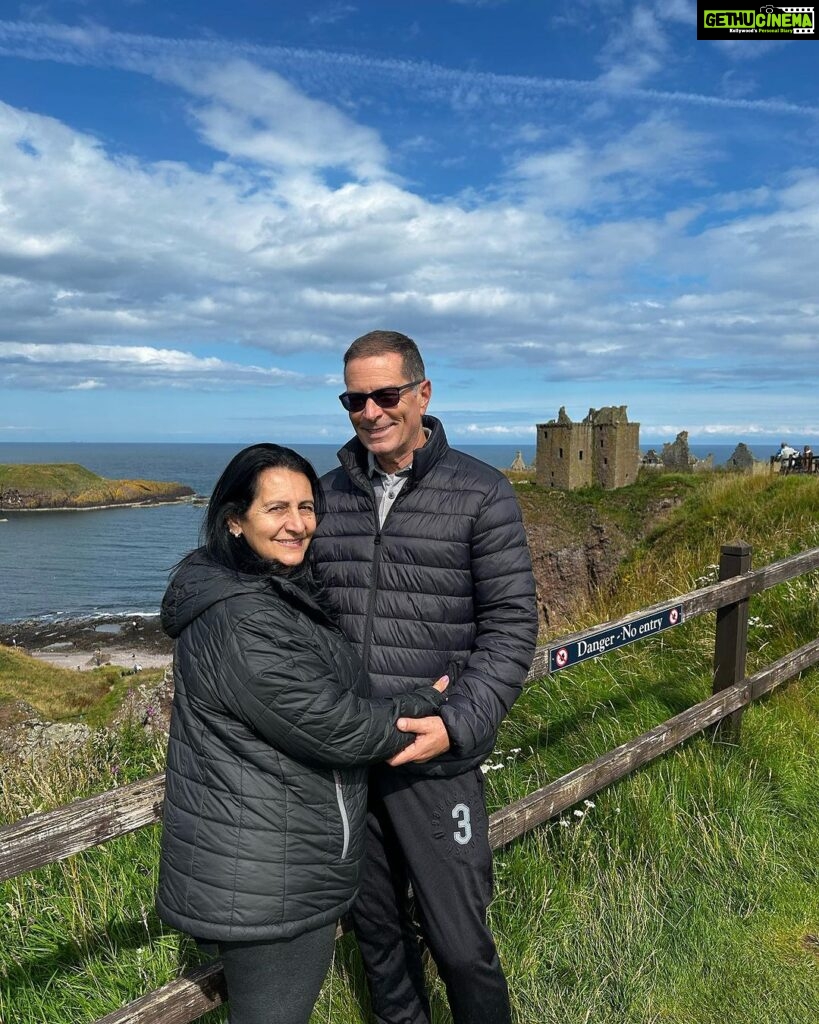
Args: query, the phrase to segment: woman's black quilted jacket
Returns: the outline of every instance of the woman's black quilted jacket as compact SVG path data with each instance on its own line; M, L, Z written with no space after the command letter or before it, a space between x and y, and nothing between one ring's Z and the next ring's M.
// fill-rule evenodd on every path
M199 938L236 941L287 938L331 922L347 911L355 896L363 850L367 763L388 758L412 739L394 728L397 717L434 714L442 698L431 686L402 697L365 699L366 681L358 657L333 623L301 588L287 578L239 575L212 562L200 551L187 558L175 575L162 602L162 626L175 639L175 692L169 743L158 908L162 920Z

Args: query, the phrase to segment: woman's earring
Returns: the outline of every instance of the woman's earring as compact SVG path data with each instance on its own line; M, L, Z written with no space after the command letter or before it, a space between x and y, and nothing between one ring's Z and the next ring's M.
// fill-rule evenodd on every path
M241 535L241 531L237 530L231 530L229 531L233 537L238 539Z

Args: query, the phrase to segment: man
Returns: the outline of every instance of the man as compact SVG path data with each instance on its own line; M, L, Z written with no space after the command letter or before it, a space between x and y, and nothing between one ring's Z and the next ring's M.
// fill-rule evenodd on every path
M440 718L400 720L399 727L419 732L411 747L371 772L365 873L352 918L367 972L375 1015L380 1024L428 1024L430 1017L420 950L407 889L411 883L422 934L445 984L455 1024L509 1024L509 993L485 916L492 890L492 862L480 764L493 749L497 728L519 693L534 654L537 626L534 580L519 509L512 487L500 472L448 446L441 422L425 415L432 392L420 354L413 340L396 332L374 331L354 341L344 356L346 391L340 396L357 436L339 451L341 467L322 478L328 508L312 543L319 574L339 607L341 627L359 649L377 695L404 692L447 673L451 680Z

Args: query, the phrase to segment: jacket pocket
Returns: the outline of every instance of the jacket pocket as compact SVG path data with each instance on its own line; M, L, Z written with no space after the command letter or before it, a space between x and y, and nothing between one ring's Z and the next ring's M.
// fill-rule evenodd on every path
M340 860L346 860L349 851L350 839L350 824L347 809L344 798L341 774L338 770L333 770L333 776L335 787L336 798L342 827L342 850Z

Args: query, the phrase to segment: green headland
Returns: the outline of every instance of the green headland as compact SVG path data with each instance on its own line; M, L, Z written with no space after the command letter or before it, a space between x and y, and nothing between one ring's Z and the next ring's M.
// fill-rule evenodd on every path
M77 464L0 464L0 511L26 511L35 510L82 509L130 505L152 504L183 500L194 495L193 489L179 483L147 480L113 480L104 478Z

